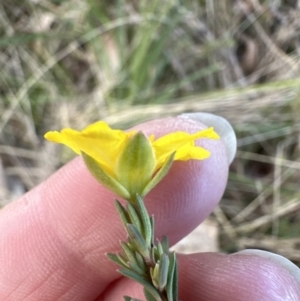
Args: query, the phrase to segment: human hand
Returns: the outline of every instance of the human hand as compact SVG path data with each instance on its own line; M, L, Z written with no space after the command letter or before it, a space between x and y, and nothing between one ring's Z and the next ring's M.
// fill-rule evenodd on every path
M19 200L5 207L0 213L0 300L11 301L108 301L123 300L123 294L143 299L142 289L138 284L120 276L116 271L116 266L105 257L105 252L116 252L120 249L118 240L124 240L125 233L116 211L113 200L115 196L108 190L100 185L88 172L81 158L78 157L58 171L46 181L28 193ZM183 256L179 256L179 291L181 300L228 301L242 300L249 301L300 300L300 271L295 269L291 273L280 263L258 256L237 254L225 255L210 253L204 253ZM220 199L226 186L228 170L228 157L225 149L230 147L219 140L200 140L200 144L211 151L212 156L204 161L175 162L169 174L145 199L149 212L155 215L157 237L167 235L172 245L186 235L208 216ZM185 118L170 118L146 123L136 127L148 134L153 133L157 136L170 132L181 130L195 132L203 127L199 122Z

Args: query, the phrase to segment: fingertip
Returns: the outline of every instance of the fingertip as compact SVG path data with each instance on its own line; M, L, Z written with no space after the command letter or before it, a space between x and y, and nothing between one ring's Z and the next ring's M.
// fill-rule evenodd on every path
M182 289L181 294L188 300L200 299L213 301L224 300L237 301L242 300L263 301L286 300L300 300L300 292L298 283L287 271L267 259L256 256L234 255L225 255L213 253L203 253L184 256L180 256L179 261L179 270L186 272L180 274L180 280L179 285Z
M179 269L179 299L188 301L191 300L202 300L217 301L222 300L239 301L243 300L260 301L276 301L289 300L300 301L300 292L298 284L295 280L286 270L279 267L271 261L257 256L233 255L229 255L213 253L200 253L191 255L182 255L178 256ZM121 299L124 294L135 298L142 299L143 297L142 286L129 279L121 278L111 286L100 300L111 301Z
M215 130L220 136L225 145L227 157L229 164L232 163L236 153L237 147L237 139L233 128L229 122L224 118L220 116L214 114L203 112L196 112L192 113L186 113L180 116L185 118L189 118L196 121L201 122L208 126L213 126Z
M285 269L294 277L299 284L299 289L300 287L300 268L297 266L292 262L285 257L274 253L263 250L255 249L246 249L241 251L234 254L233 255L257 256L264 258L271 261Z

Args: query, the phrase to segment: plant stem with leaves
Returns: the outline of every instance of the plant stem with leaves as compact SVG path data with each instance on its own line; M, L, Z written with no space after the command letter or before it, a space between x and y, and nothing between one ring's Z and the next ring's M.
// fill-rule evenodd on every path
M175 253L169 251L169 245L167 237L163 237L162 241L155 241L154 236L154 218L149 216L143 200L138 194L136 198L127 202L125 207L116 199L116 205L118 212L128 236L127 242L121 242L122 253L118 254L106 254L109 258L120 266L118 270L121 274L143 285L144 289L144 294L147 301L178 301L178 273L177 262ZM128 296L124 296L125 301L140 301Z

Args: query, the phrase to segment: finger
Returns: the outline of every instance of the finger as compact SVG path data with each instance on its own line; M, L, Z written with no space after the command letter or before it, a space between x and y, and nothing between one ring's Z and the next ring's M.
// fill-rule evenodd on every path
M300 285L296 278L286 269L273 261L259 256L247 255L225 255L210 253L188 255L179 257L179 282L180 300L191 301L195 300L204 301L264 301L287 300L300 301ZM128 295L132 297L143 299L142 287L128 279L122 278L112 285L98 300L101 301L109 301L122 300L122 295Z
M108 284L119 276L115 273L115 266L107 260L105 253L119 250L118 240L126 239L113 202L115 196L95 180L86 169L81 158L77 158L58 171L45 182L0 212L0 231L1 235L0 252L0 300L45 300L92 300L105 289ZM225 149L222 141L202 140L198 142L211 151L212 155L208 160L202 161L176 162L168 175L147 198L148 210L155 215L157 236L168 234L172 242L176 242L202 221L212 210L224 191L228 170ZM146 132L160 136L166 133L181 130L192 132L200 130L203 126L197 122L180 118L171 118L149 122L138 127Z

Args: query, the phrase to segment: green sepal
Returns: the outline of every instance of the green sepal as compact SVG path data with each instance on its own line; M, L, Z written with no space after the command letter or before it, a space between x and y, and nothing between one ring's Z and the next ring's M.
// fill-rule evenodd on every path
M141 192L141 197L143 197L151 191L166 175L170 169L174 160L175 152L170 156L152 179L147 185L144 189L142 193Z
M150 260L149 255L149 250L145 240L144 239L141 234L136 227L132 224L127 224L128 235L130 236L131 241L134 245L138 251L139 251L146 261L148 261Z
M82 152L82 156L84 160L85 164L93 176L103 185L119 195L123 198L126 199L130 198L130 195L126 188L122 185L104 170L98 163L98 162L88 155L86 153Z
M171 253L169 257L169 267L168 278L166 288L168 299L168 300L177 301L178 301L178 270L177 261L175 253Z
M151 293L145 288L144 289L144 294L146 298L147 301L157 301L157 299L155 299Z
M117 161L115 169L118 176L118 181L127 189L131 196L131 197L135 198L135 194L138 193L140 194L144 189L151 179L154 172L155 168L156 161L154 151L149 139L142 132L138 132L131 138L125 146Z
M151 243L153 239L153 233L151 223L148 212L145 206L143 199L137 194L136 197L136 204L135 204L139 212L141 220L143 227L143 232L142 232L146 241L146 244L149 246Z
M130 223L136 226L140 233L143 233L142 228L142 223L138 213L134 206L130 203L128 201L127 206L127 212L130 218Z
M112 261L120 266L125 267L123 268L127 268L129 267L127 263L125 262L127 261L123 259L125 258L120 257L120 255L118 254L106 253L106 256Z
M142 277L136 273L128 269L124 268L121 268L118 270L120 274L134 280L144 286L150 294L152 294L153 297L157 299L154 300L161 301L162 301L161 296L160 298L159 294L153 285L148 282L148 280Z
M118 200L115 200L115 204L120 217L122 222L125 229L127 230L127 224L130 223L131 223L130 218L126 210Z
M158 282L158 289L161 291L163 291L167 283L168 275L169 263L169 259L168 255L164 254L162 254L159 264Z

